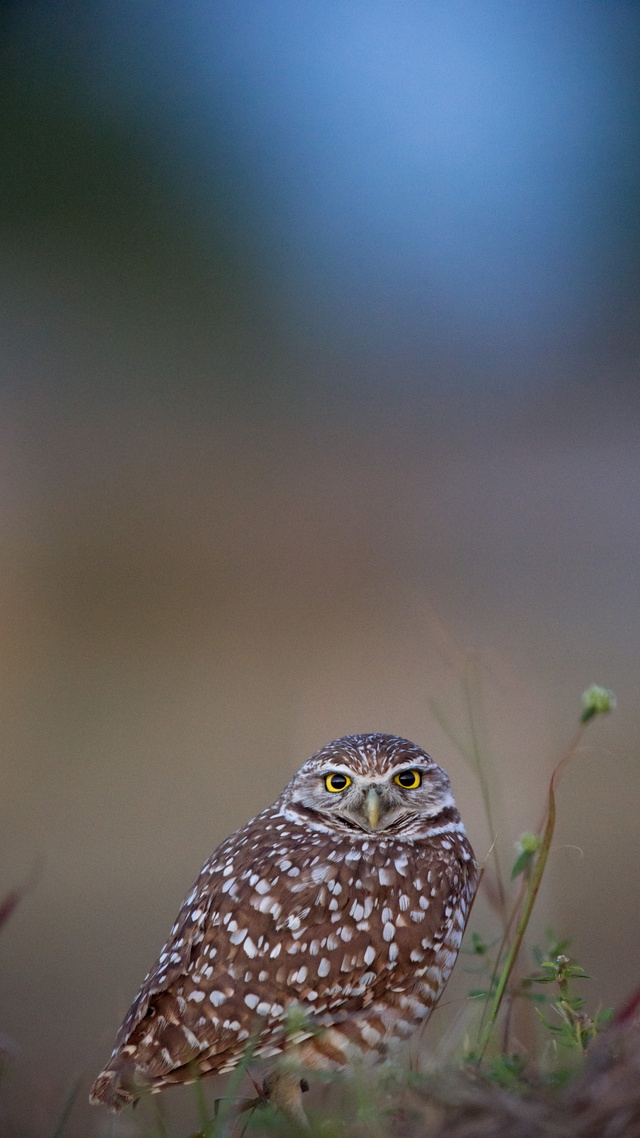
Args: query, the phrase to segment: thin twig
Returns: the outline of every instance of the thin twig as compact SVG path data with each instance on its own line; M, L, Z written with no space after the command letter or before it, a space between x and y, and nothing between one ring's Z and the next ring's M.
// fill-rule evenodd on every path
M506 927L507 919L507 904L506 893L498 853L494 820L489 787L484 768L476 723L476 715L474 709L473 694L467 667L463 676L462 681L471 736L471 746L474 765L480 786L484 808L490 833L493 837L492 848L498 893L499 911L503 926Z
M72 1110L81 1087L83 1076L79 1076L71 1088L65 1100L60 1116L50 1138L59 1138L62 1134Z
M499 978L488 1019L481 1033L478 1045L478 1060L482 1059L491 1035L507 986L515 965L542 881L554 832L556 816L555 787L566 766L577 750L584 734L586 723L581 722L551 776L549 787L546 814L540 847L528 881L526 885L522 906L515 933ZM520 899L513 911L512 918L520 907Z

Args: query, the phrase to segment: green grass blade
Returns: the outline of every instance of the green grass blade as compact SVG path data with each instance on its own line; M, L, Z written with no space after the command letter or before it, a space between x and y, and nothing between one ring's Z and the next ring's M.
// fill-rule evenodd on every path
M62 1110L59 1118L52 1133L51 1138L61 1138L63 1132L79 1093L82 1082L83 1076L80 1076L72 1086L64 1102Z

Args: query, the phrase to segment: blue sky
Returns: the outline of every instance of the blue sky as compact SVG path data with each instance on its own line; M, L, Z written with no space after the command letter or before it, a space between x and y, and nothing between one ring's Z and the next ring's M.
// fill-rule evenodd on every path
M278 0L189 0L155 3L96 0L85 20L89 29L92 99L125 108L157 141L161 169L198 213L206 243L207 216L223 185L231 208L239 201L261 241L278 307L311 336L319 329L382 353L456 340L465 345L492 344L498 352L561 351L614 307L616 282L629 270L630 227L637 226L639 10L634 4L567 0L406 2Z

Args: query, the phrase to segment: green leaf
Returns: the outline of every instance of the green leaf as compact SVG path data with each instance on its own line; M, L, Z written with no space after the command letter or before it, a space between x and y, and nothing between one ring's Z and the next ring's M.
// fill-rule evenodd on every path
M479 934L475 932L471 934L472 948L473 953L480 956L487 954L488 950L487 944Z
M511 880L526 872L532 865L535 855L529 851L523 850L516 859L511 872Z

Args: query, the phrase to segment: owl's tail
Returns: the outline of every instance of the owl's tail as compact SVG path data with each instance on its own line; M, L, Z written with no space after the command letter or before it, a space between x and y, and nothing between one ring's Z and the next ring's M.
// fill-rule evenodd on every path
M104 1105L115 1114L138 1099L141 1090L135 1088L133 1077L134 1071L133 1065L129 1062L125 1065L116 1061L113 1066L109 1066L98 1076L93 1085L90 1092L89 1100L92 1105Z

